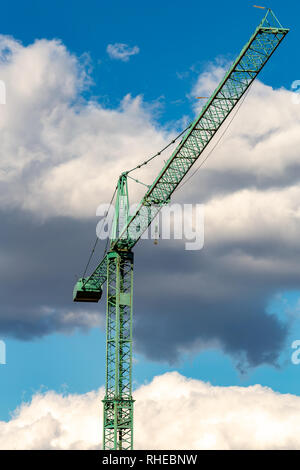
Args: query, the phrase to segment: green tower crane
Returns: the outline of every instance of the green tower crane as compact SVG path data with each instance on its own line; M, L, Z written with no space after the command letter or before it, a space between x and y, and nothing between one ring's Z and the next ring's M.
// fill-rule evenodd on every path
M109 249L91 275L79 279L74 288L73 300L79 302L98 302L102 294L102 287L107 281L106 340L106 381L105 396L103 400L104 413L103 426L103 448L107 450L133 450L133 412L132 381L132 315L133 293L133 248L164 205L169 203L171 196L191 168L199 158L229 115L236 106L289 31L281 25L270 8L266 14L253 34L197 117L184 132L182 139L165 164L155 180L148 188L133 215L129 215L127 178L130 172L138 168L122 173L118 181L114 220Z

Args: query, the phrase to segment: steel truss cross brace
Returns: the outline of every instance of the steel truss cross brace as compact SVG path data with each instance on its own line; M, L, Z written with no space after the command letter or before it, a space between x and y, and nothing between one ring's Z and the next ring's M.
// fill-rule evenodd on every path
M114 251L107 254L107 326L106 361L106 393L103 401L104 405L103 448L107 450L129 450L133 448L133 411L132 386L132 314L133 280L133 253L129 251Z

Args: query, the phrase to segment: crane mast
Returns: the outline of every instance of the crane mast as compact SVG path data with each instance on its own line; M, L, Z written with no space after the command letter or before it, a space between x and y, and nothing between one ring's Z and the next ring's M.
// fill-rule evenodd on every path
M116 203L111 238L111 248L107 256L107 304L106 327L106 379L105 396L103 401L104 407L103 420L103 437L104 449L127 450L133 448L133 409L132 386L132 311L133 289L133 253L128 247L119 251L112 249L113 242L118 238L120 228L128 222L129 205L127 179L125 175L121 175L118 182Z
M108 450L129 450L133 448L133 411L132 384L132 312L133 290L133 248L164 205L168 204L173 193L191 168L212 140L217 132L249 88L255 79L289 31L281 25L272 10L269 9L263 19L197 117L191 124L182 139L165 164L160 173L146 192L134 214L130 216L128 210L129 204L128 199L127 176L129 172L123 172L118 181L114 221L109 250L89 277L79 279L74 288L73 300L81 302L97 302L101 299L103 283L107 282L106 339L106 388L104 400L103 447Z

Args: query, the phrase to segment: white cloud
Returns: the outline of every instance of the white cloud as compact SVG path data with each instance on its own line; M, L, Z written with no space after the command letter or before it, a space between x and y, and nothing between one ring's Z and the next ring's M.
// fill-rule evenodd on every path
M1 438L0 449L66 449L91 448L97 445L100 435L99 420L99 411L100 397L102 393L91 392L84 395L70 395L64 396L51 391L44 394L36 394L33 398L31 403L27 404L22 404L8 423L0 422L0 430Z
M113 59L120 60L126 62L128 61L131 56L138 54L140 50L138 46L130 47L126 44L122 43L117 43L113 44L109 44L107 47L107 52L109 56Z
M85 102L81 97L81 91L90 84L90 79L81 61L66 50L65 46L58 41L40 40L26 47L11 38L0 36L0 78L7 84L7 104L1 107L0 126L2 138L0 168L0 206L6 208L20 207L31 211L41 217L60 215L83 217L94 215L97 206L101 203L108 202L119 174L123 171L134 166L164 146L174 136L155 125L154 112L140 97L125 96L118 109L108 109L93 101ZM298 162L300 107L293 104L290 91L275 90L260 83L256 83L241 110L205 167L216 174L222 173L225 178L228 171L251 176L259 180L261 184L273 177L278 177ZM209 67L200 77L193 91L195 95L211 93L225 70L221 65ZM156 167L148 167L138 178L150 184L162 163L162 158ZM198 185L190 184L189 191L198 192ZM213 189L218 193L218 186Z
M155 377L151 383L140 387L135 393L135 449L298 449L300 445L299 429L300 407L300 397L277 393L268 388L257 385L249 387L218 387L193 379L188 379L178 373L174 372ZM0 422L0 432L1 436L0 449L94 449L101 445L102 427L102 418L99 408L103 394L103 388L96 392L92 392L82 395L62 395L52 392L35 395L30 403L24 404L16 411L9 422Z
M226 64L222 61L217 60L218 63L209 63L204 70L199 76L196 83L193 88L191 94L192 97L200 96L205 97L210 97L210 96L223 78L225 74L226 70L230 64ZM196 110L200 111L201 107L201 101L196 106Z
M109 201L118 177L122 171L133 167L166 145L175 134L159 127L155 121L155 111L140 97L125 96L117 108L109 109L93 101L84 101L81 91L91 83L83 62L68 52L64 45L57 41L40 40L26 47L11 38L0 36L0 78L7 84L7 104L0 109L1 154L0 163L0 208L8 211L15 208L28 210L37 217L70 216L78 219L94 215L98 205ZM199 265L195 271L185 270L185 278L189 277L189 283L177 282L178 289L193 289L193 295L198 294L197 306L209 295L216 297L216 291L227 298L229 310L243 287L253 299L261 289L262 279L270 279L269 291L272 295L282 284L288 287L298 285L295 248L299 239L298 207L299 195L298 186L300 135L300 106L293 104L290 92L283 89L275 90L257 81L229 129L199 175L190 180L175 196L176 202L206 202L205 248L213 246L205 276L199 276ZM222 65L210 66L200 77L193 93L198 95L209 94L218 82L223 72ZM165 296L168 279L180 273L171 271L167 263L167 272L155 270L155 290ZM160 160L144 168L136 177L147 184L152 182L167 155L163 154ZM266 240L277 240L277 244L266 260ZM71 323L74 316L67 308L59 325ZM84 313L78 318L85 327L97 320L92 316L84 321ZM140 194L136 189L130 193L132 203L145 191L140 185ZM206 251L197 258L203 267ZM234 241L236 247L227 251L227 244ZM230 274L242 274L233 282ZM189 348L190 344L185 337L182 345ZM209 332L209 340L214 340L214 332ZM221 266L225 280L220 282ZM252 284L246 275L252 272ZM276 258L276 267L270 259ZM175 303L180 305L179 294ZM284 250L278 249L280 241ZM50 304L49 312L55 311ZM148 270L151 280L154 275ZM264 308L262 300L259 309Z
M125 96L118 109L106 109L94 101L86 102L81 98L81 91L90 84L90 79L81 61L69 53L59 41L38 40L26 47L11 38L0 36L0 78L7 84L7 104L1 107L0 121L1 141L0 178L1 183L0 198L1 207L22 207L42 217L54 215L67 215L82 217L94 215L98 204L109 201L118 177L121 172L137 164L147 155L165 145L171 136L162 130L158 130L154 122L150 108L143 103L142 97Z
M299 131L300 119L300 106L293 103L293 93L285 89L274 89L256 80L252 86L246 99L226 133L208 163L209 168L218 171L222 170L225 176L228 170L233 171L237 174L242 172L259 178L258 182L268 181L275 176L281 175L292 166L298 164L299 158L300 135ZM213 91L225 69L215 67L201 75L193 91L193 96L197 96L206 91ZM202 104L197 102L196 111L199 112Z
M300 232L300 189L298 185L293 185L283 188L274 188L266 190L248 189L244 189L225 196L217 196L209 201L206 207L206 224L208 232L207 235L210 243L221 244L229 241L232 243L239 242L278 239L288 247L295 243L295 249ZM218 227L222 227L222 231L218 230Z
M66 50L65 46L58 41L39 40L26 47L11 38L0 36L0 77L7 85L7 104L1 107L0 128L2 138L0 166L0 206L6 208L20 207L29 210L40 217L59 215L82 217L94 215L98 204L109 201L116 181L121 172L136 165L168 143L174 134L156 126L154 119L155 112L140 97L125 96L119 107L115 109L108 109L93 101L85 102L81 97L81 91L92 82L82 62ZM276 90L257 82L238 115L205 167L216 174L222 173L225 177L228 171L254 177L262 183L280 175L298 163L300 107L293 104L290 91ZM223 64L210 67L200 76L192 95L209 94L218 82L224 71ZM149 166L137 177L150 184L162 164L162 158L153 168ZM189 191L198 192L198 185L189 184ZM214 190L218 193L217 185Z

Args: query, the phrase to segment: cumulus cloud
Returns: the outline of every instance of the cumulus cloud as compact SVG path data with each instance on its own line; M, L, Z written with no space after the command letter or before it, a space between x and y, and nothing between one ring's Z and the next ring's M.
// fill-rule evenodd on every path
M80 59L69 53L63 44L58 41L37 40L26 48L12 38L0 35L0 76L7 86L7 104L1 108L0 129L2 138L0 166L0 207L10 209L18 207L32 212L42 218L57 215L84 217L94 215L97 207L101 202L108 202L113 191L113 186L121 172L135 165L146 155L164 145L171 136L162 129L158 129L154 121L150 107L143 103L142 97L125 96L117 109L107 109L93 101L85 102L80 93L91 84L85 57Z
M32 399L31 403L26 404L22 404L20 408L16 410L12 418L8 423L0 422L1 442L0 449L82 449L95 447L99 441L100 431L100 420L99 405L101 402L103 391L97 392L91 392L84 395L68 395L64 396L51 391L44 394L36 394Z
M121 172L138 164L147 156L162 148L174 136L155 124L154 113L141 97L125 96L118 108L108 109L93 101L84 102L80 93L92 83L83 61L69 53L63 44L58 41L39 40L26 47L11 38L0 36L0 76L7 86L7 104L1 108L0 127L2 138L0 172L0 208L21 208L43 217L59 215L78 217L93 216L99 203L109 201L116 180ZM291 99L292 94L286 90L275 90L260 83L256 83L233 124L207 164L208 172L200 188L194 184L185 185L185 191L195 197L208 199L221 192L258 185L265 190L267 186L289 184L297 179L299 136L300 106L296 106ZM224 73L224 65L209 66L200 76L192 94L210 94ZM150 183L162 162L162 158L156 168L148 167L140 179Z
M131 56L138 54L140 50L138 46L130 47L126 44L122 43L116 43L114 44L109 44L106 49L108 54L110 58L127 62Z
M155 377L150 384L139 387L134 393L135 403L135 449L256 449L299 449L300 443L299 431L300 397L280 394L268 388L257 385L249 387L217 387L201 381L187 378L174 372ZM30 403L24 403L14 413L10 421L0 423L1 442L0 449L94 449L102 447L102 417L99 409L104 389L82 395L63 395L53 392L35 395Z
M7 85L7 104L1 108L0 125L2 139L0 166L1 255L0 290L3 301L0 316L1 333L27 338L59 331L69 331L76 327L87 328L103 323L105 304L84 309L77 305L70 306L74 278L86 263L97 221L92 218L99 203L108 202L120 172L135 166L169 142L176 132L167 132L154 121L155 111L140 97L125 96L117 108L110 109L82 98L82 93L91 83L85 58L74 57L60 41L39 40L26 47L12 38L0 36L0 76ZM202 170L174 195L175 202L206 203L205 249L191 256L179 241L163 241L157 250L142 240L136 249L135 316L135 348L155 360L177 361L182 352L200 351L212 344L253 366L263 363L275 364L284 346L289 326L266 312L269 300L284 289L296 289L300 281L296 260L299 236L299 141L300 107L293 103L291 92L283 89L275 90L258 81L252 88L237 116ZM192 93L202 95L212 91L223 73L223 64L217 63L201 75ZM150 184L162 164L163 156L136 175L142 181ZM144 189L131 188L131 201L138 200Z
M225 61L218 59L214 62L208 63L203 71L198 77L197 81L193 88L191 92L192 97L200 96L205 97L209 97L218 85L223 78L227 69L228 69L231 64L223 62ZM201 107L201 103L195 104L195 109L199 112Z
M299 165L298 154L300 139L299 129L300 117L300 106L294 104L294 93L283 88L275 90L259 81L255 81L245 101L215 152L208 165L210 170L216 172L223 171L224 177L229 172L239 176L244 188L246 182L242 177L246 174L253 179L251 183L247 182L247 186L254 185L263 187L289 185L292 177L296 180L295 169ZM199 77L198 81L193 91L193 95L198 95L205 92L212 92L217 84L225 69L218 67L214 67ZM200 112L201 104L197 103L196 112Z

